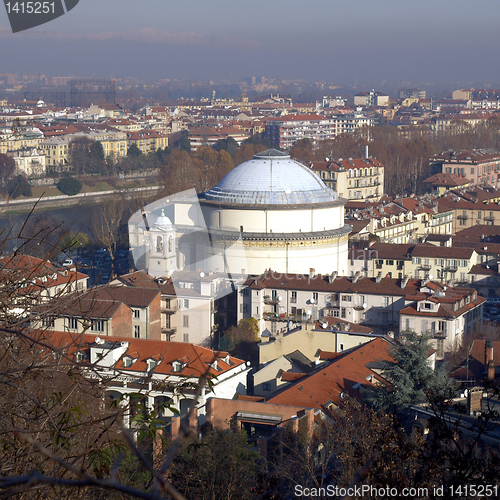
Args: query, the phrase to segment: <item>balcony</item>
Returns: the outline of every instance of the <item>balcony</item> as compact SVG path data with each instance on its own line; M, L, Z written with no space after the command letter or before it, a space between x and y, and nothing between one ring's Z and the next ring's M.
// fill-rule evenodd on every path
M430 270L431 268L431 264L429 263L422 263L420 267L425 270Z
M288 317L285 313L263 312L263 319L267 321L282 321L305 322L310 319L306 314L300 315L302 314L296 315L288 314Z
M487 221L494 221L495 219L495 217L493 216L484 216L484 220Z
M455 264L452 264L448 265L447 269L451 272L456 272L458 268L459 267Z
M275 305L279 303L280 301L278 297L272 297L267 295L263 297L264 304L269 305Z
M162 303L161 308L161 312L168 313L172 314L173 313L177 311L177 301L175 300L171 300L163 302Z
M465 214L460 214L462 215L457 215L457 219L462 220L466 220L470 217L469 216Z
M175 334L177 331L177 327L162 327L161 329L161 333L163 333L169 335Z
M324 306L328 309L334 308L338 308L340 305L340 301L338 300L331 300L326 302L326 306Z
M441 339L443 339L447 338L447 331L445 330L443 331L435 331L431 332L433 336L433 337Z

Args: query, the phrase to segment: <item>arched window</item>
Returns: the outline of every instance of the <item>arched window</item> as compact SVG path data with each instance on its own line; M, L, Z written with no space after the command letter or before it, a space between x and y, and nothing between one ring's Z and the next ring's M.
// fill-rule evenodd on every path
M163 244L162 237L158 235L156 245L156 250L158 253L163 251Z
M172 253L173 249L173 237L171 234L168 238L168 252L171 253Z

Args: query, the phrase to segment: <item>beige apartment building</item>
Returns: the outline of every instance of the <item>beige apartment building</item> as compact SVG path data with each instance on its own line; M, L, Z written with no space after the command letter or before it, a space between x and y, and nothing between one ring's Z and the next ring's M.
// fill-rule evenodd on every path
M27 148L38 148L44 139L43 133L38 129L33 127L19 131L16 131L10 128L0 129L0 154L7 154L8 152L17 151Z
M127 132L126 134L128 147L135 144L144 155L155 152L160 148L163 149L168 146L169 142L168 135L152 130L139 130L141 131Z
M443 173L456 174L471 181L471 184L488 184L498 188L500 181L499 175L500 169L500 152L492 149L474 149L476 150L450 151L435 155L430 158L430 162Z
M377 201L384 195L384 165L376 159L368 157L369 158L351 159L339 159L335 161L316 162L309 164L310 168L318 174L327 186L331 188L339 194L339 196L350 200L361 200L366 199Z

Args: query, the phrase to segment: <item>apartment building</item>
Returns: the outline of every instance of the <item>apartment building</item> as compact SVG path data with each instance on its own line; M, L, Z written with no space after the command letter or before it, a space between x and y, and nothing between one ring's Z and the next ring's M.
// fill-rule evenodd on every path
M376 201L380 199L384 193L384 164L373 158L368 157L359 159L339 159L335 161L313 162L308 166L319 175L326 185L338 193L340 197L350 200L366 199Z
M45 152L46 158L46 163L47 167L63 167L69 165L69 149L72 138L68 133L67 135L55 136L46 139L40 144L40 148Z
M252 317L257 319L261 333L268 330L272 336L289 330L298 325L310 323L325 317L339 318L340 323L344 320L372 328L375 333L385 333L398 330L399 325L399 312L405 305L405 295L414 293L420 281L406 278L402 280L393 278L384 277L380 274L375 278L367 278L357 275L350 277L338 277L334 274L329 276L285 274L269 271L259 277L248 279L240 289L238 295L238 319Z
M16 172L24 175L29 178L36 177L43 177L46 172L46 162L47 156L41 149L33 148L26 148L7 153L8 155L14 159L16 166Z
M185 416L195 401L197 405L200 426L205 420L207 399L216 396L230 399L246 391L246 380L249 369L245 362L224 352L218 352L192 344L133 338L113 337L103 337L99 335L84 335L77 338L67 332L52 331L46 341L75 359L80 365L84 374L102 384L108 397L121 401L124 397L141 394L143 398L142 402L147 410L152 411L164 405L159 417L167 433L172 430L173 419L176 415ZM201 374L207 374L211 382L198 397L192 388L198 385ZM133 428L134 424L129 418L132 412L124 412L124 424Z
M157 151L157 149L168 147L169 141L168 135L152 130L139 130L141 131L126 132L128 148L134 143L144 155Z
M64 304L58 304L55 310L51 310L50 303L46 309L50 315L48 321L44 317L44 325L58 331L68 331L77 334L89 333L104 336L117 336L129 338L161 339L160 291L156 288L136 287L132 288L118 285L107 285L94 288L82 293L78 293L67 297Z
M104 155L105 157L116 158L127 156L127 133L123 131L95 130L97 131L81 132L72 135L71 138L74 139L80 137L86 137L92 140L100 142L103 148Z
M18 130L11 128L0 128L0 154L6 154L9 152L21 150L27 148L38 148L44 140L43 133L38 128L30 126L31 127L23 127L22 130Z
M406 277L417 279L437 279L445 282L465 284L470 281L469 274L474 265L480 262L480 257L474 247L440 246L429 244L391 244L378 242L365 249L351 249L350 273L354 274L358 271L361 276L376 276L380 274L385 277L402 279Z
M477 225L500 225L500 205L497 203L482 203L476 200L472 201L466 200L455 195L451 194L438 199L438 204L440 211L453 211L453 224L452 235L464 229L471 228Z
M492 149L474 149L476 150L450 151L435 155L430 158L431 169L442 173L455 174L470 180L471 184L488 184L497 187L499 186L500 156L500 152Z
M288 150L293 146L296 141L303 139L310 139L314 141L319 141L333 138L342 133L351 133L357 128L368 125L373 124L373 120L359 113L351 114L341 114L328 117L315 114L307 114L287 115L284 117L267 119L264 135L271 143L271 147L275 148Z
M368 92L360 92L354 96L354 106L375 106L379 107L388 106L389 102L389 96L382 92L373 90Z
M407 297L408 306L400 310L400 331L403 336L407 332L413 332L419 335L430 335L432 343L437 350L437 358L442 359L445 353L450 351L460 345L466 334L479 327L482 323L483 312L482 308L486 299L478 295L476 290L472 288L464 288L448 287L436 282L430 281L420 288L418 293L413 297Z

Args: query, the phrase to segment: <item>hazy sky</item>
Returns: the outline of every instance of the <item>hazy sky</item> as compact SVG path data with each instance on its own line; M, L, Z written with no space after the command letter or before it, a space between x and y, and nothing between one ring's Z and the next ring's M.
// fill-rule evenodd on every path
M0 72L39 73L58 75L141 76L146 79L169 78L205 79L240 78L247 76L326 80L342 83L357 81L407 80L413 82L500 82L500 66L498 62L500 3L496 0L354 0L350 1L326 0L256 0L252 2L237 0L187 0L180 2L165 0L81 0L74 9L59 19L28 31L12 34L5 10L0 5Z

